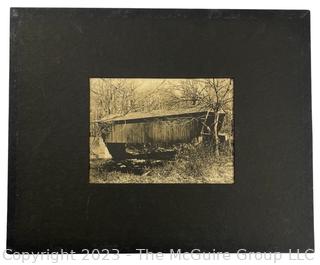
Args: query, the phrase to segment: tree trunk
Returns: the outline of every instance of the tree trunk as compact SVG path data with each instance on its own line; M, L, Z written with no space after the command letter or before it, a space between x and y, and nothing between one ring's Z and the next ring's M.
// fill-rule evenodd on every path
M219 156L219 145L218 128L218 123L219 115L220 114L216 113L214 115L214 124L212 133L213 137L213 142L214 152L216 156Z

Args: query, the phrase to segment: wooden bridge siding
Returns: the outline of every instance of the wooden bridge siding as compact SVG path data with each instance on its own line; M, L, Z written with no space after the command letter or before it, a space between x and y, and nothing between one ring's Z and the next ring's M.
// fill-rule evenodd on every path
M120 124L112 124L112 130L107 136L107 142L114 143L168 143L189 142L195 137L200 134L201 126L200 122L194 119L195 120L167 121L155 121L134 123Z

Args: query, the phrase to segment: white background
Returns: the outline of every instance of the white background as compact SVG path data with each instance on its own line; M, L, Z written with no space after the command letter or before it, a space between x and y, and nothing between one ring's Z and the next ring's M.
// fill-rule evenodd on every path
M1 66L0 75L0 80L1 84L0 91L0 116L1 120L0 125L0 145L1 149L0 156L0 175L1 179L0 192L0 256L1 264L14 263L22 263L21 258L19 261L7 260L14 258L11 256L3 256L3 251L6 246L6 226L7 204L7 185L8 131L9 69L9 7L103 7L126 8L194 8L217 9L307 9L311 10L311 27L312 31L311 36L312 72L313 134L314 176L314 210L316 253L315 255L309 255L313 260L306 260L306 256L299 256L305 260L291 261L289 255L282 255L280 260L275 264L285 264L293 262L295 264L320 264L319 247L319 231L320 227L319 223L320 219L319 197L320 197L319 181L318 177L320 172L320 141L319 137L320 125L320 112L319 71L320 67L319 63L320 39L320 12L318 0L227 0L219 1L185 0L181 1L165 0L151 1L153 0L135 1L126 1L120 0L116 1L88 0L87 1L65 0L30 1L26 0L14 1L0 0L0 23L1 35L0 62ZM234 254L229 261L223 260L221 255L218 260L192 260L190 256L185 256L188 260L178 259L170 260L169 256L162 258L166 261L162 261L155 259L152 261L150 255L147 261L145 256L141 262L139 255L133 255L129 256L123 255L116 261L106 261L99 260L94 263L99 264L122 264L136 262L134 263L145 264L152 262L154 264L167 263L174 264L183 263L190 264L194 263L209 264L225 264L229 263L252 264L271 264L275 261L261 260L257 260L253 255L252 257L246 256L245 260L238 260ZM87 262L81 260L83 256L76 255L74 260L67 261L65 256L61 263L77 264ZM51 257L45 257L41 263L52 264L54 259L45 260ZM32 257L26 263L32 264ZM298 258L295 254L292 258Z

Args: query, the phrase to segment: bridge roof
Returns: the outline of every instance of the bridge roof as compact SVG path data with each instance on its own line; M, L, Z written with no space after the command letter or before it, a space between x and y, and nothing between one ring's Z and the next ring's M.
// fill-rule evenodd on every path
M200 114L206 115L206 114L208 110L197 108L187 108L189 109L171 110L158 110L147 112L131 112L124 115L125 114L116 114L108 115L96 122L119 122L124 121L122 122L135 120L160 118L173 117L171 118L182 116L196 116Z

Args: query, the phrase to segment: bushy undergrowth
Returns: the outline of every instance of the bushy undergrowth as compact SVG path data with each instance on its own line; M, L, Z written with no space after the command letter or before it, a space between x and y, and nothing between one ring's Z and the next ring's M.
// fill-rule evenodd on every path
M195 146L191 144L182 145L178 148L175 161L168 162L165 166L153 169L152 173L165 178L177 178L184 182L185 180L192 179L200 182L205 178L213 174L212 170L215 165L221 164L222 160L222 156L215 156L212 147L206 146L201 145Z
M108 172L104 173L100 171L98 179L93 176L93 182L108 183L233 183L233 159L232 155L226 153L222 153L218 156L215 156L214 151L211 146L184 144L176 147L176 153L175 160L166 161L160 166L144 166L142 175L136 175L128 173L114 172ZM99 172L95 171L95 175Z

